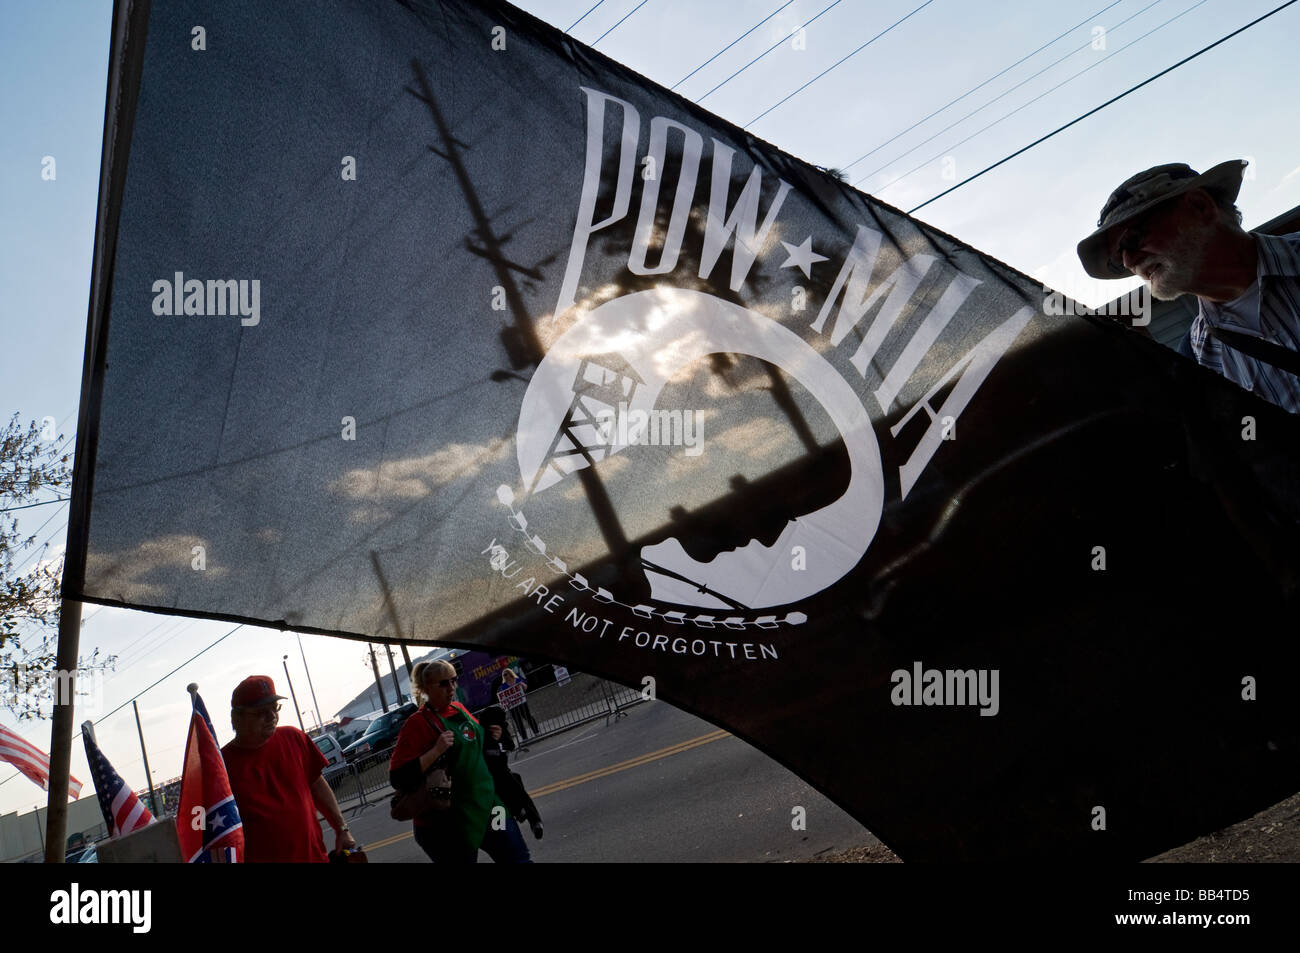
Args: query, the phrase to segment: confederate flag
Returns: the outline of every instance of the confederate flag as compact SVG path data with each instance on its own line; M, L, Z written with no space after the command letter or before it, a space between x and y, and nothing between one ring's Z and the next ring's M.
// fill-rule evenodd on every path
M221 753L212 732L206 710L198 693L192 692L194 708L187 742L176 822L182 857L190 863L242 862L244 843L241 820L231 789Z

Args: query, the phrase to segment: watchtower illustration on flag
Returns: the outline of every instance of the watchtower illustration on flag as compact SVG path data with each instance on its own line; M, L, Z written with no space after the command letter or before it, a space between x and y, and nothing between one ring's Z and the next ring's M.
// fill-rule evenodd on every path
M612 452L620 430L619 415L626 413L638 386L645 381L622 356L613 352L584 356L576 372L570 406L529 489L530 494L558 482L566 475L605 458Z

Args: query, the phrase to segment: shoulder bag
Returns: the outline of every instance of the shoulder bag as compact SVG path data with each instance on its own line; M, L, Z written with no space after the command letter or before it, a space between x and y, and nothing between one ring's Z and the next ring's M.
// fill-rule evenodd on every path
M452 781L448 768L448 757L455 748L449 750L426 770L421 784L411 792L395 792L390 799L390 816L396 821L408 821L447 810L452 807ZM447 730L442 722L427 709L422 707L423 714L435 723L438 735Z

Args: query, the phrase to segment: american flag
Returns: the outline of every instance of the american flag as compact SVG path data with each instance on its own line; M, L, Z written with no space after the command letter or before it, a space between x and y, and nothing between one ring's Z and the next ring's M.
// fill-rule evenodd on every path
M93 781L109 834L114 837L129 833L153 822L153 816L130 788L117 773L99 749L90 732L83 727L83 739Z
M0 726L0 760L6 761L12 764L24 775L40 786L43 790L48 790L49 756L7 728ZM73 800L78 797L83 783L69 775L69 795Z

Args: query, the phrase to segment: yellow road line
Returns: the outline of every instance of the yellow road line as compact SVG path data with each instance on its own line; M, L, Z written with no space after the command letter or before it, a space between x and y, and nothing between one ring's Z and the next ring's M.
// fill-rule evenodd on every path
M380 841L368 843L363 845L363 849L367 851L373 851L390 845L403 840L413 837L413 831L407 831L402 834L391 836Z
M708 734L613 765L545 786L529 793L532 798L541 797L667 757L730 736L726 730L718 730Z
M581 775L545 786L529 793L531 797L535 799L665 758L730 736L729 732L720 729L699 737ZM407 832L363 845L365 851L373 851L413 837L413 832Z

